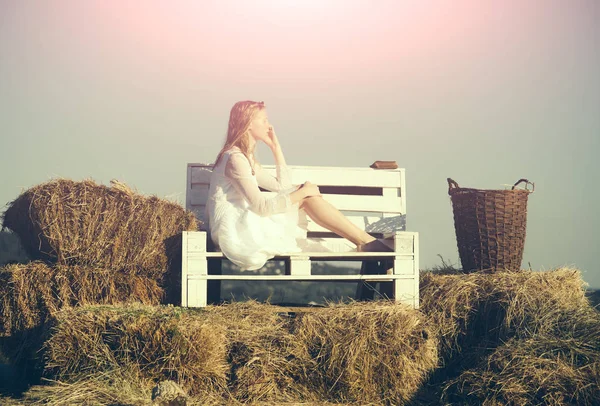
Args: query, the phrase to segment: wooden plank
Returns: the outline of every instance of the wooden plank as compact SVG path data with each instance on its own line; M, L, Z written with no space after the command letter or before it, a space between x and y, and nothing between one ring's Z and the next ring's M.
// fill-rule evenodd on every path
M374 233L391 234L397 231L401 231L405 230L406 218L406 214L388 213L373 213L353 211L351 215L345 215L348 220L358 227L370 233ZM314 222L311 218L307 216L307 228L309 232L329 232L331 231ZM192 205L186 208L193 212L198 220L204 221L204 205Z
M413 305L415 309L419 309L420 305L420 292L419 288L420 276L420 264L419 259L420 255L419 234L418 232L414 232L415 239L414 240L414 270L415 268L414 277L414 287L413 285L414 300Z
M199 189L204 189L204 188L208 190L210 187L210 183L192 183L190 188L189 188L190 190Z
M182 233L182 257L181 290L181 307L188 307L188 267L187 244L187 230Z
M192 256L196 253L205 253L207 246L207 233L203 231L188 231L184 233L186 233L187 237L187 253L188 257Z
M187 307L206 307L207 303L207 287L208 281L201 279L188 278L188 298Z
M346 195L338 195L322 194L323 198L339 210L371 212L379 213L380 212L402 214L401 209L403 205L402 198L396 197L370 196ZM208 195L208 188L194 188L190 190L190 198L191 206L202 205L207 201ZM277 196L277 192L263 192L271 197Z
M208 186L206 187L201 187L193 188L189 190L190 196L190 202L192 207L194 206L201 205L205 205L209 195L209 188Z
M292 276L311 276L311 262L309 257L299 256L290 257L289 264L289 274Z
M401 187L405 169L401 168L390 170L376 170L371 168L343 167L327 167L287 165L290 170L291 178L293 184L300 184L309 181L318 185L339 186L356 186L358 185L368 187ZM271 165L262 165L266 171L275 176L276 172L275 166Z
M338 195L330 195L324 194L323 198L339 210L359 211L370 212L381 212L403 214L400 210L402 206L402 199L397 197L393 198L378 196L360 196Z
M396 259L394 261L394 273L398 275L414 275L415 273L415 267L414 260Z
M210 184L210 179L212 175L212 166L206 165L201 165L187 164L190 172L190 179L188 184Z
M374 169L366 166L356 167L330 166L325 166L311 165L307 166L299 165L288 165L289 168L300 169L310 169L328 171L343 171L349 169L360 171L370 172L374 171L379 172L397 172L404 171L404 168L386 169ZM194 163L188 163L189 166L198 167L207 167L212 168L214 164L210 163L202 163L196 162ZM268 169L275 169L275 165L269 164L263 164L263 168Z
M339 237L311 237L304 241L303 240L301 248L304 250L302 251L321 252L332 252L336 253L355 252L356 248L353 243L343 238Z
M407 213L407 205L406 182L405 171L403 170L401 178L401 183L400 187L402 192L402 203L401 212L403 213Z
M415 244L418 239L418 234L414 232L396 232L392 237L394 244L394 250L399 253L415 253Z
M287 165L290 170L291 180L293 184L300 184L309 181L318 185L337 186L361 186L368 187L401 188L403 183L404 169L400 168L391 170L377 170L370 168L340 167L330 167L301 166ZM199 165L189 164L191 179L188 184L209 184L212 173L212 166L208 165ZM263 165L264 170L274 176L276 176L276 168L272 165Z
M195 257L189 256L187 261L188 265L187 286L187 305L190 307L205 307L207 304L207 282L206 278L208 271L207 261L206 257Z
M191 175L191 168L188 164L187 170L186 181L186 209L190 210L191 206L191 196L190 192L192 180Z
M348 260L352 261L357 260L381 258L395 258L393 257L408 259L413 258L414 254L401 254L393 252L300 252L301 256L307 256L313 259L326 260ZM206 252L201 255L210 258L224 258L223 252ZM287 258L293 257L295 253L288 255L279 255L274 257L273 260L284 260ZM193 253L188 253L188 256L193 256Z
M397 279L393 282L394 286L394 300L400 303L404 303L414 308L418 308L418 297L415 297L414 291L416 286L418 290L418 282L411 278L406 280Z
M390 198L398 197L402 197L402 189L399 187L385 187L387 188L382 188L382 196Z
M257 280L290 281L321 281L362 280L367 280L371 281L376 280L388 281L393 279L404 280L410 280L415 279L411 276L405 275L361 275L357 274L349 275L270 275L258 274L256 275L189 275L188 279L189 281L196 280Z
M186 263L186 277L184 282L182 279L182 286L186 284L186 298L187 306L192 307L205 307L207 304L207 282L204 278L208 273L208 263L206 255L207 232L189 231L181 233L186 236L182 241L182 246L185 251Z

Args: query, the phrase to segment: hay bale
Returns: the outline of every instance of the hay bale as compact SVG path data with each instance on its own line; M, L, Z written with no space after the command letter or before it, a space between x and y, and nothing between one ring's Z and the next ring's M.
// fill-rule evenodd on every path
M0 311L1 317L0 330L2 334L8 335L43 325L49 314L57 309L57 301L52 288L53 269L38 261L22 265L14 264L0 268Z
M130 302L139 302L150 305L160 303L164 293L155 280L140 275L135 272L119 273L100 268L81 266L68 266L58 265L51 267L40 261L35 261L25 264L13 264L0 268L0 314L2 318L0 325L0 333L8 335L39 327L47 321L48 317L63 307L90 304L112 304Z
M442 353L448 356L460 351L463 346L485 341L494 342L511 336L543 332L545 327L563 312L574 309L587 308L590 304L585 295L586 283L582 280L580 271L568 268L562 268L546 272L522 271L518 272L500 271L491 273L483 271L466 274L422 272L420 286L420 309L432 318L442 340Z
M120 182L111 181L112 187L96 184L92 179L78 182L66 179L55 179L28 189L8 205L3 217L3 226L15 232L20 238L29 258L65 265L89 265L116 271L138 269L152 277L161 278L167 270L170 263L180 258L181 246L179 235L183 231L198 229L194 215L177 204L154 196L146 197L135 192Z
M300 380L303 371L310 368L304 363L313 361L297 357L299 340L292 332L293 326L293 319L286 315L278 314L274 306L250 300L246 302L235 302L225 306L217 306L208 308L213 315L215 322L225 327L228 345L228 360L230 365L229 380L229 390L232 398L245 403L264 402L268 404L283 402L304 402L317 399L317 395L311 386Z
M559 334L553 330L564 314L589 309L589 303L585 295L585 284L578 269L562 268L545 272L523 271L519 272L503 271L491 273L483 271L468 274L424 272L421 279L421 310L431 318L440 338L441 368L434 373L428 383L429 392L437 392L438 401L447 382L486 361L501 343L515 338L526 339L542 334Z
M46 376L69 383L82 382L95 376L121 370L133 371L143 379L151 381L173 380L194 398L214 399L221 398L221 402L264 403L321 401L325 399L366 401L405 400L436 362L437 341L429 336L428 329L415 311L396 305L367 304L353 306L350 311L339 308L327 309L295 319L277 313L272 305L249 302L210 307L201 310L134 305L124 306L89 306L60 311L57 315L58 323L46 345L47 352ZM339 349L346 348L349 340L354 355L349 360ZM323 346L318 356L307 348L315 350L318 341ZM319 375L324 369L330 374L324 377ZM328 391L327 384L332 384L334 388ZM343 369L343 377L335 375ZM337 322L332 325L332 315Z
M554 322L549 331L524 339L514 338L501 345L488 357L475 367L464 372L457 378L446 383L443 394L443 399L448 402L459 402L463 404L532 404L571 405L596 404L600 398L600 314L591 309L565 312Z
M173 380L179 383L186 392L192 395L222 393L226 387L227 359L226 338L223 326L211 321L209 312L168 306L146 306L137 304L118 306L98 305L64 309L55 314L57 323L50 338L45 342L46 362L44 374L48 377L67 382L78 382L99 374L109 374L122 369L132 371L145 379L157 381Z
M172 307L124 306L89 306L58 312L58 323L51 337L46 343L47 351L46 376L70 383L84 381L90 377L123 369L136 371L144 380L175 380L191 397L213 400L220 398L220 402L266 403L314 400L316 396L312 387L297 381L300 374L309 368L304 364L307 359L296 359L297 341L291 332L292 320L277 313L272 306L251 301L223 306L209 306L203 310Z
M299 358L308 357L313 361L312 369L304 371L305 384L311 387L325 399L365 403L372 402L379 404L402 404L407 403L437 365L438 341L426 317L414 309L388 302L372 302L347 305L336 305L303 315L298 322L295 333Z
M158 304L163 296L163 291L155 280L133 273L115 273L109 270L78 266L67 267L58 265L51 268L38 260L27 264L15 264L0 268L0 335L5 335L0 340L0 348L14 366L22 384L36 382L41 375L43 364L41 349L53 322L52 316L63 307L94 303L108 303L141 302L148 304Z

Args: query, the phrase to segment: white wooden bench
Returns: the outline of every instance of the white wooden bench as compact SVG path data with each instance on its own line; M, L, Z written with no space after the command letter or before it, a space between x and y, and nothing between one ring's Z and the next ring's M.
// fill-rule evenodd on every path
M324 198L344 213L350 221L376 237L384 238L395 251L391 252L356 252L352 243L343 244L345 240L308 219L308 243L313 247L306 251L273 258L286 261L285 275L221 275L219 266L225 256L217 250L211 250L212 243L207 231L189 231L183 233L182 250L182 306L195 307L205 307L209 297L219 297L220 280L231 280L358 281L387 282L392 285L392 295L395 301L407 303L415 308L419 308L419 251L418 232L405 232L406 216L405 170L401 168L393 169L380 169L348 167L290 166L293 184L301 184L308 180L318 185ZM190 163L187 168L186 208L194 212L199 221L204 221L204 211L208 195L212 166L208 164ZM311 260L318 261L383 261L390 266L386 273L378 275L311 275ZM275 165L263 165L265 169L275 176Z

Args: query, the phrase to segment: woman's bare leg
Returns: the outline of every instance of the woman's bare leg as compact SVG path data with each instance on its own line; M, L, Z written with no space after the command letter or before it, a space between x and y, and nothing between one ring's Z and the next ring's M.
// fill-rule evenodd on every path
M319 225L349 240L358 246L374 240L375 238L349 221L340 211L320 196L312 196L303 200L300 205L312 220L313 220Z

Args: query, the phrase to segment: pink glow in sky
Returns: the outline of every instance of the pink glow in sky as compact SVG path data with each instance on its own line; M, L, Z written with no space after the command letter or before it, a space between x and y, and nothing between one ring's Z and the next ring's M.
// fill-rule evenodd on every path
M519 12L497 3L472 1L440 1L436 2L408 1L328 1L256 0L252 1L195 2L145 2L143 7L133 2L71 2L68 8L48 8L44 19L61 38L67 56L82 59L101 53L108 65L113 61L124 61L132 65L144 64L147 70L167 70L187 78L205 74L233 81L237 75L244 80L295 81L295 83L326 78L332 82L353 84L378 77L380 81L399 74L426 74L444 64L448 71L461 70L461 61L475 53L504 52L508 60L518 52L519 40L535 31L547 36L548 27L531 25L532 17L547 10L519 5Z

